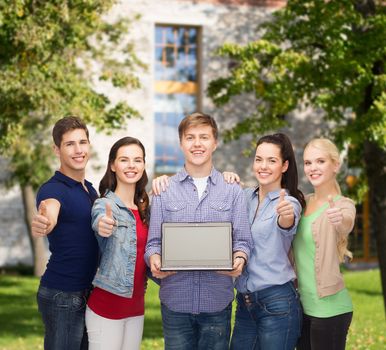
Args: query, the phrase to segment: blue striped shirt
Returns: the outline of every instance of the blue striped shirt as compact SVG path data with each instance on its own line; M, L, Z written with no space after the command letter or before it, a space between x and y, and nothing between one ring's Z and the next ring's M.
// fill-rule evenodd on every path
M278 215L276 210L279 200L280 194L280 190L269 192L259 205L259 199L255 188L249 188L244 191L246 195L249 211L249 220L251 227L253 242L253 249L247 267L236 281L236 289L243 293L259 291L272 286L284 284L295 279L295 273L288 257L292 241L296 232L302 208L298 200L286 193L285 199L293 205L294 209L295 221L293 226L287 229L281 228L278 223Z
M183 169L174 176L170 178L168 190L159 196L154 196L152 200L149 233L145 256L145 260L149 264L149 257L154 254L161 254L161 223L166 222L231 222L233 230L233 251L241 251L249 255L252 244L251 234L249 225L245 195L238 184L227 184L223 179L222 174L213 168L209 176L206 188L201 198L199 199L192 177ZM160 299L171 311L197 314L203 312L218 312L224 309L233 299L234 295L232 278L212 271L180 271L175 274L161 280L160 291Z

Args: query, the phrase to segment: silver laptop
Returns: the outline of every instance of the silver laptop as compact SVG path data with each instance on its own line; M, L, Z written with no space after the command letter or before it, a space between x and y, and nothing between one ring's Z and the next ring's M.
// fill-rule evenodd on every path
M161 271L167 271L190 270L232 270L232 227L230 222L211 222L207 223L162 223Z

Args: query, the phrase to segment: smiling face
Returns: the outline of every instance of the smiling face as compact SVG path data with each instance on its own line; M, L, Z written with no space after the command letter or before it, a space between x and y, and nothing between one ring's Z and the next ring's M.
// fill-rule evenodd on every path
M143 152L139 146L135 144L132 144L123 146L118 149L116 157L114 161L110 167L111 171L115 172L117 181L117 185L128 184L136 184L141 178L144 172L145 168L145 164Z
M320 187L326 185L331 185L335 183L336 172L337 173L339 169L339 163L332 160L332 159L327 152L317 147L311 145L306 147L303 157L304 161L304 172L307 178L310 182L315 188Z
M56 154L60 160L60 171L67 176L77 179L80 177L84 176L85 168L89 158L90 144L85 129L75 129L67 132L63 134L61 142L59 147L55 145L54 150Z
M288 161L283 162L279 146L272 143L265 143L265 142L256 147L255 159L253 165L253 171L255 176L259 183L259 187L263 188L267 192L273 191L281 188L281 184L282 174L286 172L288 168Z
M217 141L214 137L212 127L208 125L200 125L198 126L193 126L185 130L185 131L181 138L180 145L185 157L185 166L186 170L190 175L195 176L198 174L201 176L209 175L212 167L212 155L217 146Z

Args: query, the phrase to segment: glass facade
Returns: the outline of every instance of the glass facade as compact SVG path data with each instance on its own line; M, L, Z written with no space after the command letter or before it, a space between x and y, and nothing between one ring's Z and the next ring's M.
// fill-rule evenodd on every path
M199 29L195 27L165 26L156 26L155 33L155 133L155 174L172 174L178 171L183 165L184 161L182 153L179 148L178 127L179 123L185 115L189 114L197 110L198 82L198 41Z

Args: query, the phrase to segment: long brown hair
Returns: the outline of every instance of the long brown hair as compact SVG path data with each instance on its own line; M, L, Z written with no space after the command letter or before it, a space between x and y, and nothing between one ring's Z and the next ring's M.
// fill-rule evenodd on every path
M273 144L279 146L282 162L288 161L288 168L285 173L283 173L281 181L281 187L287 189L291 196L295 197L299 202L304 209L306 205L304 196L302 192L298 189L298 174L296 162L292 144L288 136L282 133L277 133L270 135L266 135L262 137L257 141L256 148L263 143Z
M109 190L114 192L116 188L117 184L116 174L111 170L111 166L115 160L117 156L118 151L121 147L131 145L136 145L140 147L143 153L143 158L145 162L145 149L142 143L138 139L131 137L124 137L115 142L110 151L106 171L99 185L99 191L101 197L105 197L108 191ZM149 198L146 192L145 188L148 182L146 170L144 170L142 176L135 186L134 203L137 205L141 219L144 223L148 225L149 221Z

